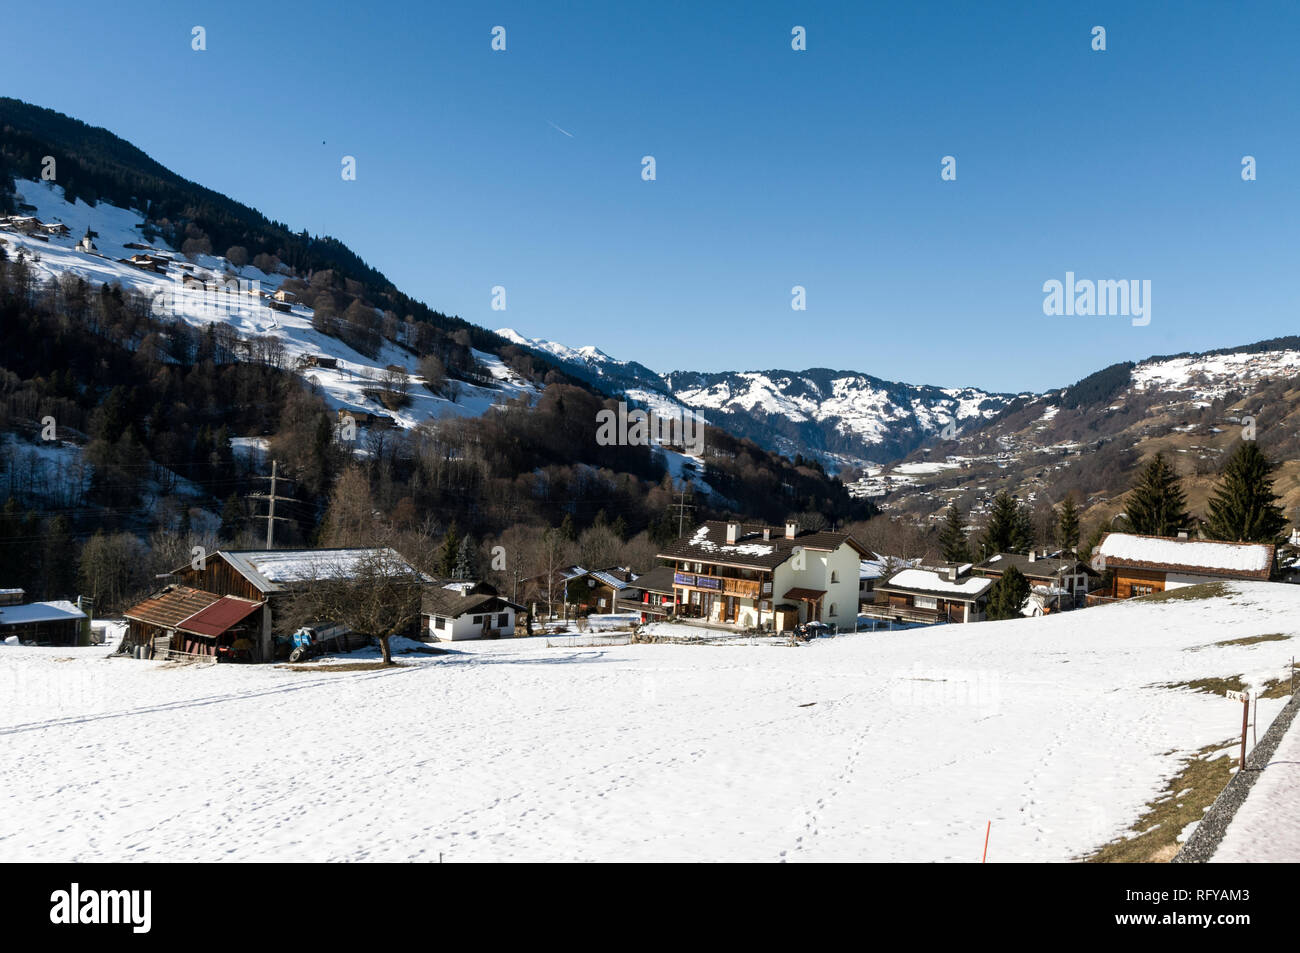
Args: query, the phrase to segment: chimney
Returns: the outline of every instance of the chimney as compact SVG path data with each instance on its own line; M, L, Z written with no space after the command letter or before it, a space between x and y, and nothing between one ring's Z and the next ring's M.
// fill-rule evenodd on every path
M1189 539L1189 535L1188 531L1184 529L1185 530L1179 530L1177 534L1177 538L1183 540Z
M1032 563L1036 561L1036 549L1031 548L1028 554L1028 562Z
M796 535L798 526L797 522L792 520L787 520L785 524L785 539L794 539Z
M737 540L739 528L739 523L728 522L726 529L726 543L733 546Z
M947 568L947 578L949 582L956 582L958 577L959 567L957 566L951 566Z
M770 541L771 535L771 527L763 527L763 541Z

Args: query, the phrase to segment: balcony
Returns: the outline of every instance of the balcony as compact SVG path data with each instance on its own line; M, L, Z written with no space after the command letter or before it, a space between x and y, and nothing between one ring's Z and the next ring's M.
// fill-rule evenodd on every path
M748 580L716 575L675 572L673 581L676 585L729 596L756 600L760 598L760 590L769 598L771 593L771 582L760 583L756 580Z

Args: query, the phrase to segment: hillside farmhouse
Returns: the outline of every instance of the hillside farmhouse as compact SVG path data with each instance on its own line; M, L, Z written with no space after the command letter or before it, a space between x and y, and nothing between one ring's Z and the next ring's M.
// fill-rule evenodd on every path
M678 617L753 628L771 626L780 632L802 622L819 621L850 629L856 624L861 559L872 555L848 534L824 531L799 531L796 523L787 522L784 529L710 520L697 527L689 537L676 540L657 555L674 569L673 585Z
M1272 544L1224 542L1194 539L1157 537L1113 532L1107 534L1093 551L1092 569L1100 573L1111 571L1114 578L1108 589L1093 594L1098 597L1125 599L1215 580L1248 579L1269 580L1273 571L1275 548Z
M374 559L379 559L410 578L412 586L422 586L431 581L390 548L343 548L339 549L220 551L207 557L198 569L188 563L169 574L178 584L126 612L128 620L139 616L141 637L154 637L160 629L174 629L185 643L194 642L193 635L220 644L236 625L255 643L254 656L259 661L272 661L275 655L274 634L287 626L283 618L286 601L296 592L311 586L354 578ZM206 626L198 632L192 613L217 605L225 597L229 597L211 616L198 619ZM192 606L191 615L176 617ZM155 599L158 604L145 606Z

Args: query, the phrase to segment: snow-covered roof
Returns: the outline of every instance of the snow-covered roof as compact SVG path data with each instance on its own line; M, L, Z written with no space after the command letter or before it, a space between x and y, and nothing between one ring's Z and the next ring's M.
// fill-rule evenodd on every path
M995 582L992 578L967 576L954 581L948 579L946 574L930 570L909 568L895 573L887 580L883 588L899 588L967 598L975 598L982 594Z
M1110 533L1103 540L1096 552L1099 567L1104 569L1106 565L1125 565L1206 573L1216 572L1267 577L1272 564L1274 547L1270 544L1225 542L1157 537L1123 533Z
M11 625L74 619L85 619L86 615L71 602L62 600L48 601L0 608L0 625Z
M418 573L401 555L391 548L356 548L350 549L243 551L222 551L221 555L262 592L280 591L286 585L303 582L348 578L357 574L367 561L378 558L399 568L403 568L414 576ZM421 576L426 581L431 581L431 577Z

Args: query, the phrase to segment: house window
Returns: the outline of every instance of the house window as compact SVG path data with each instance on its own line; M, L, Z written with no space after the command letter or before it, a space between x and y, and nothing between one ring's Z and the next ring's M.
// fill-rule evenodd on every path
M836 571L832 571L830 581L833 584L838 583L838 574Z
M446 626L446 619L436 616L433 618L434 628L437 630L445 630Z
M829 610L828 614L832 617L838 615L837 611L837 607L835 603L830 603Z
M497 628L506 628L509 624L509 614L503 612L498 615Z
M478 615L473 617L472 621L474 625L479 625L483 623L485 616L481 615Z
M933 597L916 596L914 600L914 605L916 608L929 609L937 609L937 599Z

